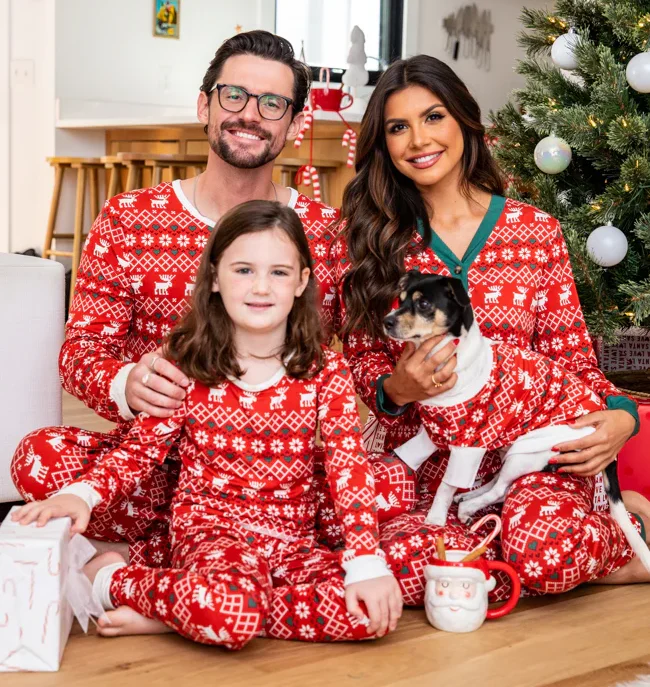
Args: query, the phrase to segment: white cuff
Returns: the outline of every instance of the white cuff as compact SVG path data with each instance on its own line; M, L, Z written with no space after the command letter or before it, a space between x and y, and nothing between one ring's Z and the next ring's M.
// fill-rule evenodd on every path
M97 572L92 586L93 592L99 600L104 610L114 610L114 606L111 601L110 594L110 588L113 574L119 569L128 565L124 562L117 562L100 568Z
M110 399L116 403L121 417L125 420L134 420L135 416L129 407L126 398L126 384L129 373L137 363L126 363L119 371L112 380L109 392Z
M102 497L91 485L81 482L77 482L64 487L55 494L58 495L62 495L67 494L74 495L82 499L88 506L91 511L102 502Z
M394 449L394 452L404 463L415 471L434 453L438 451L438 446L434 444L423 426L421 426L417 434L412 438L400 446Z
M344 583L345 586L355 583L390 575L393 574L382 557L378 555L361 555L341 564L346 573Z

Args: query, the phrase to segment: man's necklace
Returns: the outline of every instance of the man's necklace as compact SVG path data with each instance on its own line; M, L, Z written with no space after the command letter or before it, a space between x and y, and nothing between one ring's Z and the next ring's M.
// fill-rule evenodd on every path
M192 202L194 207L199 214L205 217L208 216L203 214L198 207L197 202L196 195L197 197L197 192L198 180L200 175L196 175L194 178ZM278 203L278 198L277 189L273 181L271 183L274 193L274 200Z

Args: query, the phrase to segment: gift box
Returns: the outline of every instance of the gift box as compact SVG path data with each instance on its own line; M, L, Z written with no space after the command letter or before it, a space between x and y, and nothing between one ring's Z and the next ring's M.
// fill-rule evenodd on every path
M83 566L95 553L94 547L84 538L79 535L70 536L70 518L51 519L44 527L37 527L34 523L24 526L12 521L10 516L14 508L0 526L0 672L15 671L58 671L73 620L76 614L83 628L87 631L89 615L102 613L101 605L93 598L91 584L82 571Z
M643 370L650 369L650 336L647 330L632 327L627 329L617 331L617 342L613 344L606 344L599 339L594 342L600 367L604 372Z

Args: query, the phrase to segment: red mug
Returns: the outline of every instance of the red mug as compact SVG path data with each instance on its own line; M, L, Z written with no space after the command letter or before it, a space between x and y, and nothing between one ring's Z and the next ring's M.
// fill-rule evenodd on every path
M321 68L318 81L323 82L323 72L326 72L326 84L324 88L312 88L310 95L311 105L314 110L319 109L325 111L339 112L348 108L353 104L353 95L344 92L341 88L336 89L330 87L330 73L328 68ZM350 99L345 105L341 105L344 98Z
M504 616L514 609L519 599L521 588L520 581L514 569L505 562L488 560L482 557L469 562L460 562L470 551L448 550L444 561L436 557L434 564L426 566L425 608L428 620L436 628L451 632L468 632L478 629L486 619L496 619ZM496 585L496 579L490 573L496 569L505 572L511 580L511 596L500 608L488 609L488 592L493 590Z

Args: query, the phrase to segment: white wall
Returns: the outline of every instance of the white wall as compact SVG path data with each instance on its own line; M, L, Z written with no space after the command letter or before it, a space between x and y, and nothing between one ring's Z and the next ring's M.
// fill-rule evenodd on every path
M491 70L486 71L478 67L473 59L462 57L461 49L458 60L454 60L446 51L447 35L442 25L442 20L466 4L470 4L470 0L407 0L408 23L407 28L408 39L407 44L408 54L427 53L448 63L464 82L479 104L485 119L490 109L498 109L506 102L511 91L524 85L524 79L513 71L517 60L524 57L524 51L517 45L516 36L524 28L518 19L522 8L552 8L554 0L481 0L477 4L480 11L486 9L491 11L492 21L495 28L491 42Z
M9 71L10 49L10 27L9 23L10 11L9 0L0 0L0 252L9 252L10 190L10 110Z
M274 29L274 0L182 0L180 8L180 39L153 37L153 0L56 0L56 94L58 98L184 106L194 106L202 79L210 61L222 41L234 34L236 25L240 25L244 31L259 28Z
M10 94L10 176L10 250L17 251L32 247L42 248L54 175L45 158L55 154L54 104L55 96L54 73L54 2L50 0L10 0L10 39L12 68L18 59L21 65L32 64L33 78L22 79L18 83L13 73Z

